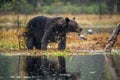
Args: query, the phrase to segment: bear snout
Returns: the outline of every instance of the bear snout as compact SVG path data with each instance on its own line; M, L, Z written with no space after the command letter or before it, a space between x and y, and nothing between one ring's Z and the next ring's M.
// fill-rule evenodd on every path
M80 28L76 29L77 34L78 33L81 33L83 29L81 28Z
M83 29L81 27L79 31L81 32Z

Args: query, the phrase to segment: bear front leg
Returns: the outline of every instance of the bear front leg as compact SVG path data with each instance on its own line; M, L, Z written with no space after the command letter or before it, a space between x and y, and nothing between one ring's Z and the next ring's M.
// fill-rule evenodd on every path
M61 50L65 50L66 46L66 36L62 37L58 45L58 49Z
M35 48L37 49L41 49L41 42L37 42L36 44L35 42Z

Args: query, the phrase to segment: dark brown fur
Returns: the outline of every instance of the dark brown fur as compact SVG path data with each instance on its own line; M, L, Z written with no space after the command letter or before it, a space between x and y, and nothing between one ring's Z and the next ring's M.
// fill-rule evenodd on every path
M30 20L27 25L26 29L27 29L26 35L27 41L26 39L26 44L28 49L33 49L34 46L36 49L40 49L45 50L47 49L47 46L49 42L57 42L55 41L60 40L60 42L58 46L58 49L63 50L65 49L66 45L66 33L69 32L81 32L82 30L75 20L70 20L69 18L65 18L65 19L61 17L57 17L51 18L44 16L40 16L36 17Z

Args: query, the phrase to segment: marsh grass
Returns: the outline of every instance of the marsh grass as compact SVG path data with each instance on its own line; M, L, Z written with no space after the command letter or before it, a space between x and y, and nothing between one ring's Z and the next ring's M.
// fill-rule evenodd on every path
M52 15L44 14L40 14L26 15L20 14L19 17L20 17L19 20L21 22L18 22L23 25L20 26L23 26L24 23L25 26L27 22L32 18L36 16L42 16L43 15L51 17L60 16L66 18L64 17L68 17L72 19L74 17L75 17L77 22L81 25L89 25L89 27L93 25L115 25L120 22L119 18L120 16L120 15L111 15L113 16L107 15L102 15L102 16L101 20L99 17L101 17L99 15L85 14L74 15L70 14L56 14ZM1 15L0 22L0 24L12 23L16 24L17 22L17 16L19 15Z
M12 49L10 50L18 48L17 44L18 45L17 32L17 30L13 30L3 31L4 30L0 31L1 32L0 39L0 50L7 50Z
M37 14L33 15L19 15L20 17L19 22L20 20L20 26L18 29L17 24L17 15L2 15L0 19L0 25L9 23L14 24L15 24L13 28L6 29L9 25L4 26L0 31L0 50L1 52L8 51L15 51L20 50L20 51L24 50L28 50L27 49L25 45L25 39L22 35L22 34L25 30L25 27L28 21L32 18L36 16L42 15L44 14ZM85 33L82 34L89 40L85 41L81 40L78 35L77 33L68 33L67 36L67 46L66 51L71 51L75 52L77 50L103 50L108 39L111 34L107 33L102 33L102 32L100 33L96 33L92 35L89 35ZM120 15L113 15L110 19L110 16L108 15L102 15L102 20L101 18L100 20L98 15L87 15L83 14L79 15L70 15L72 14L64 15L66 14L60 16L65 17L63 18L68 17L72 19L74 17L76 17L76 21L81 25L82 25L83 29L87 27L89 28L93 28L93 27L97 28L100 27L98 28L112 27L110 26L114 27L119 21L119 19ZM53 50L54 52L58 51L57 49L58 43L50 43L48 47L48 50ZM114 47L116 49L120 49L120 36L118 36L118 39ZM58 16L59 16L59 14L55 14L57 15L46 15L51 17ZM99 25L103 25L102 27ZM20 41L20 45L19 47L19 43Z
M70 51L74 52L78 50L103 50L105 46L110 35L109 33L96 33L92 35L84 34L84 35L87 39L87 41L81 40L77 34L78 33L68 33L67 36L67 43L66 47L67 45L66 51L72 52ZM26 46L25 45L25 38L22 36L18 37L19 35L19 34L18 30L14 29L11 29L7 31L0 31L1 35L0 36L0 51L12 51L23 50L27 50ZM53 50L55 52L59 50L57 48L58 44L58 43L50 43L48 46L48 50ZM116 49L120 49L120 36L118 36L118 39L114 47ZM20 48L19 45L19 41L20 43Z

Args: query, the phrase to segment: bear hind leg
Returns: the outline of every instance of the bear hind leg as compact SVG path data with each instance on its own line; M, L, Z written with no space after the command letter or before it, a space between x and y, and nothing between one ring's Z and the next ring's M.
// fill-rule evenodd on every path
M37 49L41 49L41 43L35 43L35 48Z
M26 45L28 49L33 49L34 43L33 37L28 37L26 41Z

